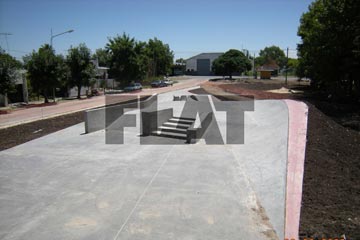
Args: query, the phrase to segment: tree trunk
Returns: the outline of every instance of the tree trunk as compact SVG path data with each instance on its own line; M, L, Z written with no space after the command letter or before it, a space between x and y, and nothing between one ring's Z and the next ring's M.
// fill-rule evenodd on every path
M4 106L7 107L8 105L8 94L6 93L4 93Z
M232 80L232 74L229 75L230 80Z
M48 93L46 89L44 92L44 103L49 103L48 97Z
M78 85L77 87L78 93L77 98L80 99L81 97L81 85Z

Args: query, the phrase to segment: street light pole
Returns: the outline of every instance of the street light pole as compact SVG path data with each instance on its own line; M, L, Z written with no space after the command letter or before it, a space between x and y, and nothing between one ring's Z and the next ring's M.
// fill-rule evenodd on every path
M57 34L53 35L53 32L51 27L51 32L50 45L52 50L53 44L53 38L55 38L56 37L64 34L73 32L75 30L71 29L70 30ZM53 101L56 102L55 93L55 88L53 88Z
M53 35L52 28L51 30L51 34L50 45L52 48L53 42L53 38L54 38L61 35L68 33L74 32L74 30L73 29L57 34Z

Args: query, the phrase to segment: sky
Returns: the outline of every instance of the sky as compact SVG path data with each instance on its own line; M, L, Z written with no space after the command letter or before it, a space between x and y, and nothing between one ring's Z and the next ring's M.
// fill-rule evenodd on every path
M81 43L85 43L93 52L97 49L105 47L108 39L125 33L138 40L144 41L156 37L170 46L170 49L174 52L175 58L187 58L203 52L224 52L230 49L247 49L256 54L262 49L268 46L275 45L283 49L290 48L289 57L296 57L296 47L301 39L296 35L302 13L306 12L312 0L183 0L179 1L167 0L104 0L100 1L88 0L0 0L0 33L9 33L13 35L0 35L0 46L19 60L26 54L38 49L42 45L50 42L51 28L54 35L71 29L75 31L53 38L53 45L57 53L66 55L68 49Z

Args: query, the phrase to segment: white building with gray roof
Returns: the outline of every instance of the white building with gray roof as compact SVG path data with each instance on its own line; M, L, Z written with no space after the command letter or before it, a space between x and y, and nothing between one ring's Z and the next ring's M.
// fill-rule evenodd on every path
M206 76L213 75L212 70L212 62L224 53L219 52L217 53L202 53L192 57L186 60L186 71L188 74L197 75L201 75Z

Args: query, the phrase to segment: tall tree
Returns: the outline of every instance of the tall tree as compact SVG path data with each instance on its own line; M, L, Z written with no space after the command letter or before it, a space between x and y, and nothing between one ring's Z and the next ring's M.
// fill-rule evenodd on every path
M229 76L231 80L234 72L239 72L240 74L243 72L251 69L251 63L248 58L244 55L244 53L238 50L232 49L231 49L216 59L214 60L212 69L214 73L218 75Z
M53 89L60 86L60 80L62 77L62 57L55 55L55 53L51 46L46 44L39 48L37 52L33 51L30 55L26 57L26 66L28 73L28 77L30 81L33 91L43 96L45 103L48 103L48 99L49 95Z
M309 7L308 12L304 13L301 18L298 34L303 41L298 45L299 63L299 69L308 75L312 80L313 85L339 96L356 94L359 99L360 95L360 16L360 1L356 0L315 0Z
M0 94L4 94L5 95L10 92L14 89L15 80L16 76L16 70L20 68L21 67L21 63L15 59L15 58L8 54L2 49L0 47Z
M261 65L268 64L275 62L281 68L285 67L286 66L286 62L287 60L284 51L282 50L277 46L269 46L271 47L266 47L262 50L260 50L259 57L256 58L256 61L257 65Z
M173 58L174 56L168 44L164 44L160 39L155 38L149 40L147 46L147 54L151 64L150 73L151 76L155 76L164 75L168 74L171 70L171 67L173 63Z
M130 37L123 32L123 35L112 38L110 38L106 46L106 50L110 53L110 74L118 81L123 85L127 84L131 81L136 79L140 77L141 73L139 59L135 49L136 43L135 39Z
M77 98L80 99L81 97L81 88L84 86L89 86L91 78L93 78L95 74L94 64L91 61L91 56L90 49L83 43L78 46L74 48L70 48L67 58L67 63L70 73L69 83L70 87L76 86L78 91Z

